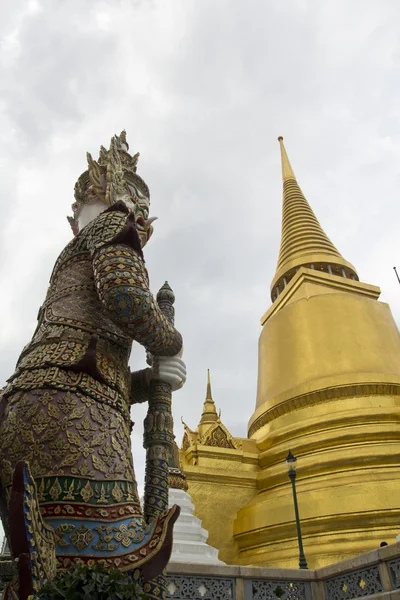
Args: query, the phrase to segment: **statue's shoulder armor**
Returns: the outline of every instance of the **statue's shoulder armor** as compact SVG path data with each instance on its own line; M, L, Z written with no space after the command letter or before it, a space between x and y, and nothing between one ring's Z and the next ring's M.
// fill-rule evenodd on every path
M131 247L142 255L139 236L136 230L134 213L130 212L123 202L117 202L103 212L84 228L81 235L85 237L87 248L92 254L101 247L112 244L123 244Z
M58 257L56 261L50 278L51 283L59 270L61 268L77 255L88 252L87 244L85 238L79 235L73 238L65 247Z

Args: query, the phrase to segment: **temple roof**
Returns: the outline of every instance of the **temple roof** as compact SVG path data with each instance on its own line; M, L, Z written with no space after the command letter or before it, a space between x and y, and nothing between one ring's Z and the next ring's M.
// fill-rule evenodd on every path
M215 424L219 419L214 401L212 397L211 384L210 375L210 371L208 368L207 373L207 381L206 398L203 405L203 410L199 424L197 430L201 438L208 429L209 429L211 425Z
M279 137L282 163L283 195L281 244L276 273L271 286L271 296L274 301L301 265L323 271L336 275L358 279L356 272L353 266L345 260L324 231L299 186L288 158L283 142L283 138Z
M182 443L182 449L185 451L191 446L203 445L224 448L238 448L241 444L230 433L228 429L223 424L218 413L212 396L210 375L210 371L208 368L207 379L206 397L203 406L203 411L198 425L195 431L191 430L182 419L184 427L184 433Z

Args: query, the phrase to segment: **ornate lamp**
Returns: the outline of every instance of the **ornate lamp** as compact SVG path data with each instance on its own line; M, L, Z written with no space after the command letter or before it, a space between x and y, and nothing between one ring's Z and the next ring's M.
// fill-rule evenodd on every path
M286 460L288 471L288 475L291 481L292 487L294 507L299 550L299 569L307 569L308 567L303 548L301 530L299 513L297 500L296 485L296 466L297 460L290 450L289 451Z

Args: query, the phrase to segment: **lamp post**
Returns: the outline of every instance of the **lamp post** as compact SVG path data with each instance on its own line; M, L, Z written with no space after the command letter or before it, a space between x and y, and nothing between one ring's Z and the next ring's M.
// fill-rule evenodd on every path
M299 551L299 569L308 569L307 563L304 552L303 548L299 513L297 500L296 487L296 462L297 460L291 452L290 450L289 450L286 462L288 470L288 474L291 481L292 486L293 498L295 513L296 525L298 541Z

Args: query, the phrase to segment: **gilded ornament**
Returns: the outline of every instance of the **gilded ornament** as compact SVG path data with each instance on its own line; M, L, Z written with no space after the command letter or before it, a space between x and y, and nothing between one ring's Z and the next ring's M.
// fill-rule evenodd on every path
M63 395L59 395L57 398L57 403L61 410L64 414L70 414L77 404L77 399L69 392L67 392L67 393Z
M49 447L51 456L57 461L61 460L67 453L69 448L69 445L60 437L55 440L49 443Z
M64 502L67 500L74 501L75 497L74 493L75 483L72 479L67 491L64 492L63 500ZM67 486L67 482L64 483L66 483L65 488L66 490Z
M81 422L76 424L76 428L82 437L87 441L91 439L96 431L97 431L97 427L93 425L91 421L88 417L89 416L85 416L82 420Z
M221 426L217 426L212 432L207 432L206 439L202 443L207 446L212 446L224 448L230 448L235 449L235 445L232 439L229 439L227 433L223 430Z
M122 498L123 498L123 494L119 486L115 483L111 494L113 498L116 502L121 502Z
M74 529L69 538L73 546L79 550L82 550L87 547L94 538L94 536L90 530L83 524L79 527Z
M60 497L62 492L62 489L59 483L58 478L56 478L52 486L49 491L49 495L50 495L53 501L57 501Z

